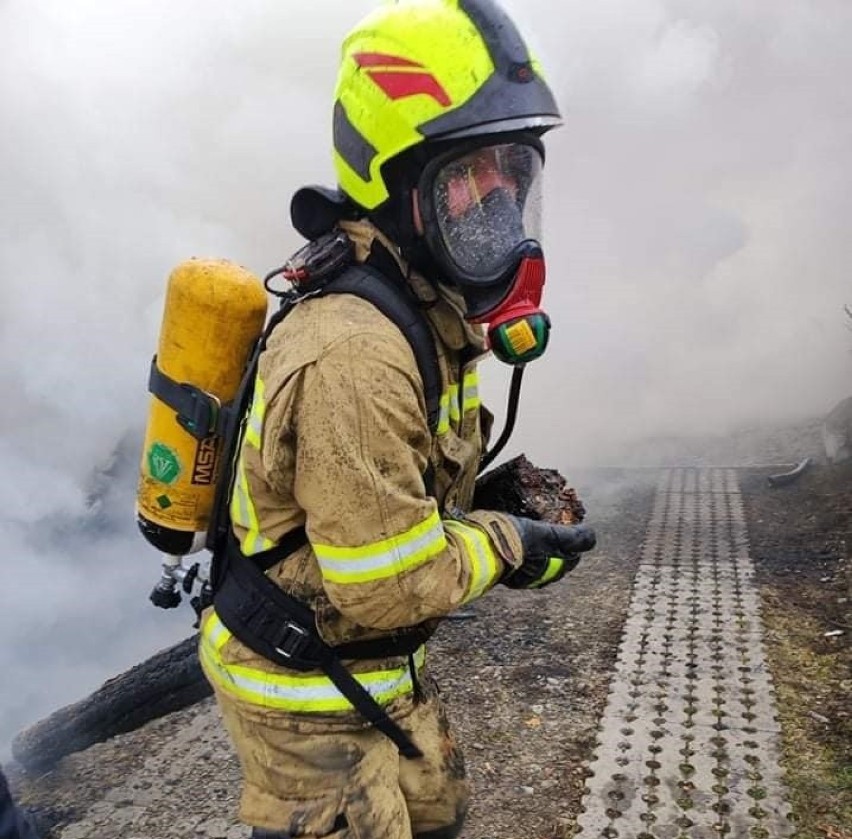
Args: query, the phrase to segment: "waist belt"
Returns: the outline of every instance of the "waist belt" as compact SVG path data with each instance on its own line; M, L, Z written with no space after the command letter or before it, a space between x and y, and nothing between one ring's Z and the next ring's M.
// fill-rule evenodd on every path
M394 742L402 755L408 758L422 757L422 753L361 684L353 676L341 662L345 659L367 659L407 656L411 663L413 654L429 637L431 630L424 626L413 627L385 638L347 643L332 647L318 635L314 611L286 593L265 575L264 571L308 542L303 528L290 533L275 548L252 557L245 557L234 537L229 540L217 578L213 601L217 613L223 625L242 642L256 653L281 666L298 671L322 670L340 692L367 721Z

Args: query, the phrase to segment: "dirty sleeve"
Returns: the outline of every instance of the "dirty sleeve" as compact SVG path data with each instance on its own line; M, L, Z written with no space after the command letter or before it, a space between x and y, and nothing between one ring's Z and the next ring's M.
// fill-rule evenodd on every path
M522 549L514 528L498 513L475 511L461 520L442 519L435 499L426 493L423 477L431 444L422 386L412 351L403 337L389 341L387 332L350 334L328 346L306 376L296 420L296 455L294 492L297 503L305 511L307 533L321 570L324 589L337 609L361 625L384 630L405 627L448 614L462 604L482 595L497 582L507 567L519 564Z

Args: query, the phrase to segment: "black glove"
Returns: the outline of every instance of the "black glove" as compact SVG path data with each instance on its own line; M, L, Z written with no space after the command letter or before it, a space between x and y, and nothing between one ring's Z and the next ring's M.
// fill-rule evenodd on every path
M506 516L522 540L524 556L522 564L517 568L509 569L500 581L509 587L519 589L540 588L560 579L579 564L582 552L592 550L596 543L595 531L587 525L559 525L520 517Z

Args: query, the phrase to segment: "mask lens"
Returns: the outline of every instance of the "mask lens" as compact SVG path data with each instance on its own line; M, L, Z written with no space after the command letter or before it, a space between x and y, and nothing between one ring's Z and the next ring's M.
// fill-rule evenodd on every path
M518 143L485 147L469 153L446 164L434 179L433 198L439 230L449 257L465 276L490 278L504 269L518 244L530 239L541 241L541 184L542 162L540 154L534 147Z

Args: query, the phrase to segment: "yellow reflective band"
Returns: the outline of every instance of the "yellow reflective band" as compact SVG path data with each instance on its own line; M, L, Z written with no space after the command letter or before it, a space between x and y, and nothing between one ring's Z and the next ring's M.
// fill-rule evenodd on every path
M543 575L530 588L538 588L543 586L557 578L563 567L564 562L561 558L555 557L549 557L547 567Z
M464 414L471 410L478 409L481 405L481 401L479 395L479 379L477 371L473 371L466 374L464 378L463 389L463 403L462 408Z
M248 482L245 471L244 459L241 454L238 464L237 476L230 505L230 512L233 523L248 531L241 542L241 549L243 553L249 556L259 553L274 547L275 542L262 536L259 527L259 522L254 504L251 498Z
M260 450L262 445L262 436L266 407L264 395L265 393L265 387L263 382L259 375L256 377L251 409L248 416L245 433L245 442Z
M439 419L436 432L439 436L448 433L453 423L457 425L460 421L462 414L475 409L479 409L481 402L479 395L479 381L478 372L474 370L464 376L463 389L457 384L450 385L441 397L439 405ZM460 404L460 390L462 391Z
M449 386L449 416L451 421L458 423L461 417L459 403L459 384L454 384Z
M201 631L201 635L213 648L218 653L232 636L230 632L221 622L214 610L204 622Z
M249 506L248 490L246 478L243 466L243 458L241 456L238 462L237 469L237 475L231 500L230 509L231 518L234 523L242 527L247 529L251 527L251 518Z
M280 674L240 665L225 664L220 655L221 648L232 636L213 612L203 627L199 650L201 662L206 675L220 689L242 700L259 706L298 713L352 712L353 706L340 692L329 678L323 675ZM396 668L353 674L355 678L381 706L414 691L411 674L407 664ZM425 662L425 647L421 647L414 655L415 669L421 671Z
M424 521L402 534L360 547L343 547L311 543L320 565L324 580L341 584L354 584L381 580L414 570L444 551L447 543L442 521L437 510Z
M441 397L439 405L439 419L436 432L440 436L448 433L450 429L450 398L449 393L445 392Z
M470 582L463 602L467 603L483 595L499 578L502 573L502 564L495 553L488 536L481 529L457 521L447 520L444 524L447 532L461 540L465 550L465 555L469 562L470 570Z

